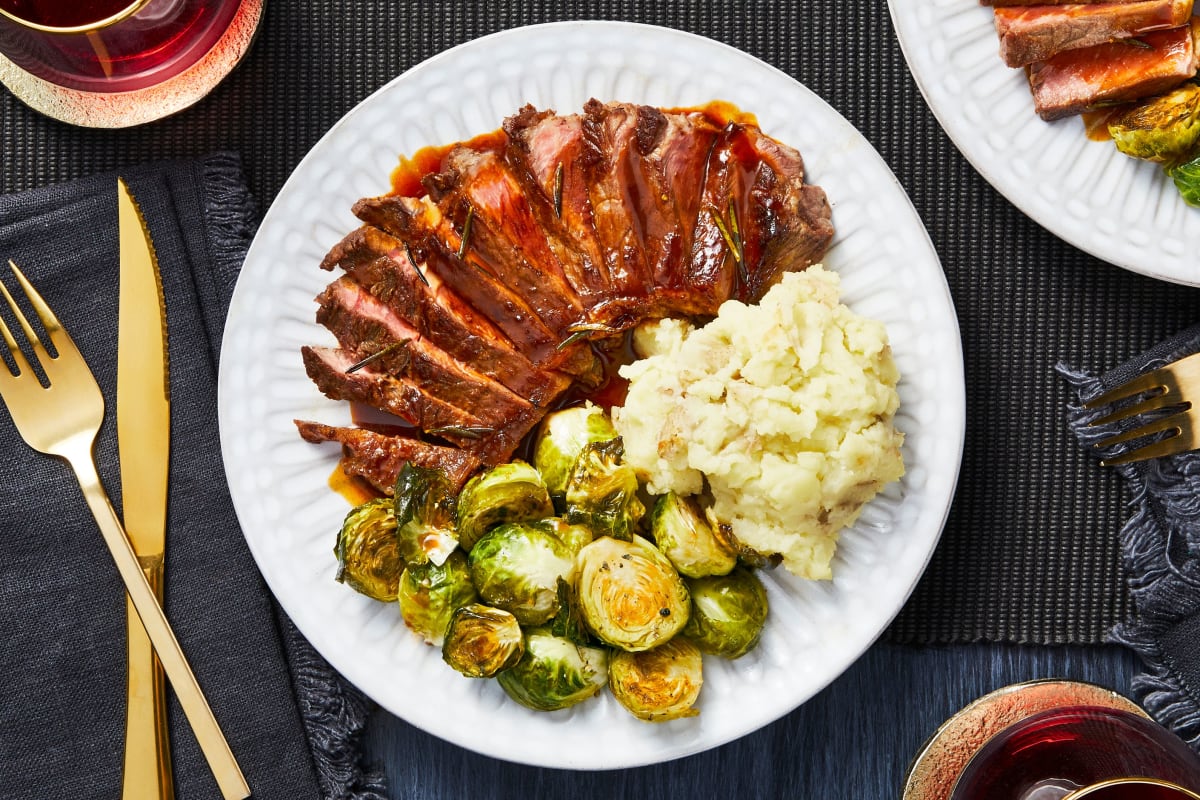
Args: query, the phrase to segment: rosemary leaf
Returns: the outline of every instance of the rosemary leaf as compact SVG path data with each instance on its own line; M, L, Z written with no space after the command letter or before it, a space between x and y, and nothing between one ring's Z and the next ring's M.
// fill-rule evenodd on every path
M403 245L407 259L412 268L426 286L430 285L429 281L417 264L416 260L413 256L409 243L404 240Z
M487 434L494 432L494 428L489 427L457 426L452 425L428 429L426 432L432 435L447 436L453 436L465 439L478 439Z
M469 241L473 222L474 212L473 206L468 206L466 218L464 222L463 227L460 245L457 255L459 259L464 259L469 245Z
M561 162L556 167L553 190L554 198L554 205L557 217L561 219L562 215L562 198L563 188L564 168Z
M372 354L367 356L344 370L344 374L350 374L356 372L383 357L407 345L411 340L405 339L393 343Z
M555 349L560 351L587 337L588 333L589 332L582 330L573 333L557 345Z

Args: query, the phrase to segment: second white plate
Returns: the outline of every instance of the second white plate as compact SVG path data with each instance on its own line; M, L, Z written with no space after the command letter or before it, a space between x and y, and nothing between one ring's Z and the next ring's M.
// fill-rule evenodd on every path
M1027 215L1056 236L1105 261L1147 276L1187 285L1200 285L1200 209L1186 206L1171 182L1157 165L1123 156L1111 142L1089 141L1078 117L1046 123L1035 114L1024 70L1008 68L1000 59L992 9L972 0L889 0L889 9L905 58L930 108L957 147L987 181Z

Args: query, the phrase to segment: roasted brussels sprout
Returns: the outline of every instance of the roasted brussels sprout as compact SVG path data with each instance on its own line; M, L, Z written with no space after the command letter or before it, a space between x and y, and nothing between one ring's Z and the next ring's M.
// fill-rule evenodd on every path
M524 653L524 640L523 633L515 617L507 611L476 603L454 609L442 647L443 659L456 670L469 677L492 677L516 664Z
M388 602L396 599L399 580L404 566L398 551L396 522L391 500L386 497L368 501L352 509L345 517L334 550L339 565L334 578L361 593L378 600Z
M594 643L582 618L573 585L565 580L560 579L558 583L558 610L546 627L555 635L581 645L589 645Z
M531 521L553 516L554 509L545 485L539 473L528 463L517 460L493 468L472 478L464 487L458 498L457 528L460 545L469 552L488 529L503 523Z
M700 713L694 706L703 684L702 653L694 644L679 636L653 649L641 652L616 651L612 654L609 664L609 686L617 700L636 717L644 720L658 722L694 716Z
M531 524L507 523L491 529L470 550L469 563L472 580L484 602L511 612L522 625L539 626L551 619L559 609L558 580L573 580L575 564L574 553L556 536Z
M739 540L734 533L731 525L717 519L710 508L704 512L710 529L722 547L736 554L739 561L749 566L759 569L774 569L782 563L783 557L778 553L762 553L753 549Z
M617 432L602 408L588 404L583 406L572 407L551 413L542 422L537 436L534 454L534 465L542 476L552 497L559 499L563 496L571 469L583 448L589 443L607 441L616 437Z
M1200 153L1195 158L1170 170L1169 173L1177 189L1185 202L1192 206L1200 207Z
M457 546L458 541L454 526L456 501L454 488L447 476L439 470L419 467L409 462L402 469L398 477L394 494L394 506L400 555L406 564L431 562L441 565Z
M498 674L496 679L507 694L516 701L532 709L549 711L569 707L597 694L606 685L608 678L608 652L602 648L580 646L566 639L558 637L543 628L535 628L525 632L525 653L516 665Z
M624 450L620 437L603 442L595 442L585 445L576 461L568 479L564 495L565 515L568 522L586 525L597 535L604 535L627 540L632 536L645 509L638 496L639 484L633 467L622 462Z
M681 634L696 644L703 652L732 659L738 658L751 650L759 641L768 613L768 598L764 587L753 571L744 567L739 567L727 575L688 580L692 604L690 617Z
M576 593L582 618L591 632L605 643L629 651L648 650L667 641L685 626L691 605L687 587L671 563L653 544L634 534L630 542L602 536L583 549L577 557Z
M477 594L471 580L466 558L459 550L450 555L442 565L430 563L408 565L401 576L397 594L401 615L407 625L430 644L441 646L453 612L460 607L477 601Z
M682 575L695 578L711 575L722 575L732 571L737 561L735 553L713 533L712 529L697 510L692 500L669 492L657 500L650 517L651 534L657 546L672 562Z
M1130 156L1163 164L1169 167L1191 159L1200 143L1200 85L1188 83L1167 93L1136 105L1129 109L1117 114L1108 121L1108 130L1118 150Z

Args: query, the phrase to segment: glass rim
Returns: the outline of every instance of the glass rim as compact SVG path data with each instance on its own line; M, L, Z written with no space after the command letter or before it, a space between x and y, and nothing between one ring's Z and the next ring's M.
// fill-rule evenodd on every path
M1096 792L1107 788L1123 786L1152 786L1169 789L1179 792L1181 796L1200 800L1200 795L1190 789L1166 780L1145 776L1130 776L1109 779L1073 790L1063 797L1062 800L1085 800Z
M129 4L121 10L103 19L87 24L75 26L51 26L33 22L0 7L0 17L25 28L43 33L60 34L77 34L98 31L111 26L124 20L136 13L151 0L130 0Z

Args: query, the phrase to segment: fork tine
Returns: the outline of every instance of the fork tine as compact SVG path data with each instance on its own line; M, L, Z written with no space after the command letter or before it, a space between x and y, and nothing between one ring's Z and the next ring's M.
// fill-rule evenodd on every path
M1182 400L1179 396L1168 389L1165 393L1151 395L1142 400L1116 410L1089 423L1089 427L1109 424L1124 419L1171 406L1185 406L1182 410L1186 410L1192 406L1188 401Z
M30 343L36 357L44 369L51 357L48 351L4 284L0 281L0 289L25 336ZM48 332L52 330L51 325L47 323L46 314L50 317L54 324L58 325L57 320L46 305L44 301L13 262L9 259L9 265L38 315L39 319Z
M1095 443L1094 447L1103 448L1131 441L1155 434L1171 431L1175 431L1171 436L1179 436L1183 431L1183 426L1186 422L1186 412L1180 412L1153 421L1139 427L1119 433Z
M1179 427L1179 433L1151 443L1140 448L1136 448L1114 457L1101 460L1101 466L1112 466L1176 454L1193 448L1195 437Z
M1089 401L1083 402L1083 408L1091 409L1110 404L1155 389L1161 388L1165 394L1168 389L1165 380L1167 372L1163 369L1157 369L1139 376L1111 389Z
M65 339L65 344L73 345L63 326L44 299L13 261L9 259L9 265L30 302L51 342L61 353Z
M20 347L6 322L0 317L0 332L16 365L17 370L15 376L33 373L32 367ZM0 290L12 311L16 315L24 330L28 331L28 324L5 284L0 279Z

